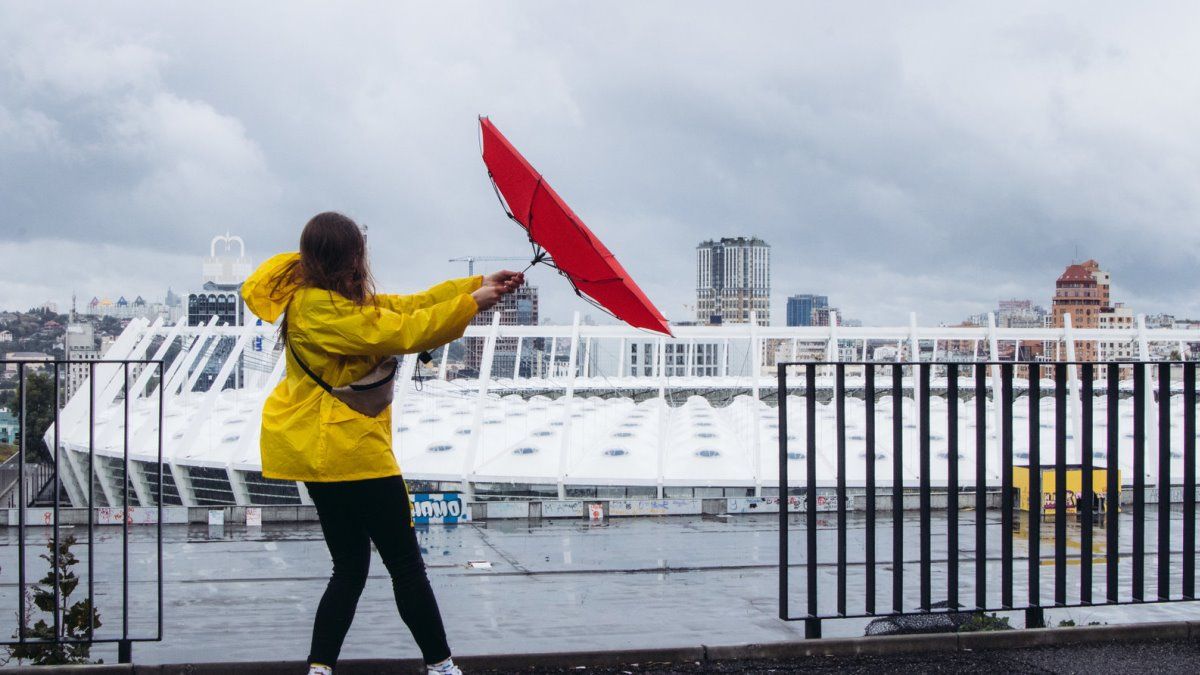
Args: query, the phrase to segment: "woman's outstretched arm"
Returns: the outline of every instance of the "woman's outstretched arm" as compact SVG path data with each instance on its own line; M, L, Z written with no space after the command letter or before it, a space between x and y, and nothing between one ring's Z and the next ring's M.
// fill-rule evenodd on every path
M448 280L430 288L425 291L413 294L380 294L375 296L377 305L395 312L404 314L427 308L465 293L470 294L481 287L484 277L480 275L470 277Z

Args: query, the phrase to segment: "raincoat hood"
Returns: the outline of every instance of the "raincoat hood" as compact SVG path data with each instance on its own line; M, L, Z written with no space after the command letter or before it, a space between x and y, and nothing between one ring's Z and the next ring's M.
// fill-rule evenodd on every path
M293 282L287 282L276 287L276 280L285 269L292 263L299 260L300 256L299 252L289 252L273 256L257 268L242 284L241 295L250 311L267 323L274 323L284 312L299 286Z

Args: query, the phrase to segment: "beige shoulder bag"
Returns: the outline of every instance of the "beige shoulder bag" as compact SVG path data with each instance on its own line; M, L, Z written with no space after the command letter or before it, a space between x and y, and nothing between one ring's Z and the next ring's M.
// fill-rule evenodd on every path
M394 383L398 366L398 362L395 356L386 358L363 377L347 385L336 387L331 386L312 371L303 361L289 342L289 348L295 361L307 375L323 389L355 411L369 417L376 417L390 405L394 396Z

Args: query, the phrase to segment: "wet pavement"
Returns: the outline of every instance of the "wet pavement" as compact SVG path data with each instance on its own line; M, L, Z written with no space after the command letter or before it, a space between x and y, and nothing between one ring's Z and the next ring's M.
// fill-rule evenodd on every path
M594 525L578 521L504 521L421 528L419 536L454 651L461 654L529 653L773 642L803 637L803 624L778 620L777 529L775 516L625 518ZM302 659L307 651L312 618L331 565L316 523L247 527L164 526L163 641L135 644L134 659L141 663L160 663ZM346 658L416 657L416 646L398 617L384 568L377 557L343 653ZM131 527L129 622L131 635L152 636L157 632L154 528ZM97 636L116 635L121 628L121 529L97 526L94 587L103 624ZM1070 619L1078 624L1196 619L1199 608L1191 602L1127 607L1047 610L1048 624ZM0 632L16 632L16 529L0 529ZM865 567L862 563L865 520L858 514L849 523L848 603L852 612L862 612ZM823 520L818 535L822 610L834 611L836 535L832 520ZM877 607L890 607L890 518L877 519ZM973 514L964 512L960 522L960 597L969 604L973 597ZM804 606L803 516L793 516L791 598L796 613ZM932 524L933 601L946 598L945 519L938 516ZM988 517L988 596L999 605L999 522ZM1014 534L1016 598L1025 598L1026 522ZM825 622L826 637L862 635L867 619L843 619ZM904 520L906 560L920 557L916 513ZM31 545L26 553L27 577L34 580L45 573L44 548ZM919 601L918 569L905 564L905 606L914 609ZM1053 597L1053 560L1042 560L1042 594L1048 603ZM75 598L86 589L87 547L81 542L74 549L83 562L75 568L85 580ZM1042 556L1053 554L1052 526L1042 526ZM1095 586L1098 599L1104 591L1103 558L1096 557ZM1069 588L1077 592L1079 568L1077 557L1067 567ZM1121 559L1122 597L1128 597L1129 558ZM1128 521L1122 518L1122 551L1131 550ZM1071 525L1068 550L1078 555L1078 528ZM1147 590L1154 589L1154 557L1147 558ZM30 541L47 539L48 528L30 529ZM112 662L116 650L104 645L95 654ZM86 527L63 530L86 539ZM487 561L491 567L468 567L470 561ZM1147 521L1147 535L1157 532L1154 521ZM1096 530L1097 545L1103 550L1102 530Z
M915 654L900 654L885 656L818 656L778 659L624 664L616 667L560 668L531 668L520 670L471 671L477 675L508 673L551 674L560 673L671 675L677 673L741 673L752 675L775 673L833 673L850 675L910 673L1017 673L1054 674L1139 673L1152 672L1158 674L1195 673L1200 645L1190 641L1165 641L1145 643L1125 643L941 653L927 655Z

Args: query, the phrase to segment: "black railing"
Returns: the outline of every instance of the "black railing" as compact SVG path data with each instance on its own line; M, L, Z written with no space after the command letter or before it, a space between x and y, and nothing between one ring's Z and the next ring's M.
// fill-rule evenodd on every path
M804 438L789 439L788 395L779 395L779 618L804 621L807 637L820 637L822 620L939 613L1024 611L1026 627L1044 626L1044 609L1195 600L1196 532L1196 362L1046 363L912 363L813 362L778 365L778 390L803 397L804 414L791 419L804 427ZM862 477L848 486L847 398L862 396ZM1053 445L1043 453L1042 391L1045 374L1052 381ZM918 544L915 552L905 549L905 495L916 499ZM792 615L790 569L804 567L803 613ZM832 401L832 439L825 433L818 444L818 399ZM1027 439L1014 438L1016 395L1027 396ZM881 560L877 551L879 516L890 517L891 554ZM1147 458L1147 408L1157 408L1156 456ZM1147 512L1147 460L1157 469L1156 511ZM804 531L803 562L792 563L790 533L799 524ZM945 433L935 435L931 401L945 396ZM961 448L974 445L974 475L960 476ZM891 575L890 604L879 605L879 567ZM852 530L848 506L851 490L865 501ZM818 458L832 450L834 476L818 476ZM916 440L916 477L904 460L905 443ZM934 498L944 505L944 531L934 533ZM817 516L822 497L832 493L836 506L827 518ZM875 464L890 460L890 485L881 487ZM1156 517L1155 550L1146 551L1147 518ZM1132 433L1122 435L1122 406L1132 405ZM945 444L936 461L946 461L934 481L933 441ZM1103 402L1105 435L1096 438L1098 400ZM788 474L803 460L801 485L791 488ZM1120 470L1123 455L1132 466L1132 479L1122 484ZM1153 558L1155 588L1147 590L1147 558ZM1130 512L1122 515L1122 489L1131 487ZM1098 593L1093 566L1103 564L1104 588ZM1043 493L1042 473L1053 471L1053 491ZM915 421L904 417L907 394L916 408ZM835 551L818 545L835 528ZM944 556L933 557L935 536L945 541ZM916 571L917 589L906 597L908 575ZM1069 537L1078 534L1079 554L1068 554ZM803 387L791 387L789 372L802 374ZM861 530L863 540L850 548L847 535ZM1071 441L1077 441L1078 462L1068 462ZM959 437L964 424L974 432L969 444ZM1172 459L1182 460L1182 475L1172 474ZM847 585L852 580L863 589L851 598ZM890 410L880 410L880 397L891 396ZM861 378L849 394L847 374ZM971 502L973 516L964 515L963 498ZM1052 599L1043 599L1043 585L1052 586ZM879 509L879 499L890 497L890 508ZM1053 550L1046 556L1040 548L1044 538ZM1180 498L1173 500L1171 487L1182 488ZM1181 448L1172 446L1181 426ZM1042 579L1043 568L1051 568L1054 576ZM964 532L959 520L974 518ZM876 422L890 414L890 426ZM1024 574L1015 570L1024 557Z
M17 625L15 639L0 641L3 646L65 645L75 643L116 643L120 663L131 663L133 642L161 641L163 634L163 597L162 502L157 500L155 543L156 628L152 634L142 634L130 630L129 518L121 517L120 599L121 622L119 631L96 633L95 545L96 503L94 489L97 478L95 460L96 436L97 367L105 367L109 381L118 377L123 419L121 424L123 481L121 496L122 515L129 514L130 401L144 396L144 392L131 391L130 368L153 368L158 381L156 388L156 410L157 496L162 494L163 470L163 388L164 362L159 360L68 360L0 361L0 370L11 364L16 365L18 388L16 401L19 435L19 443L16 457L17 525ZM61 531L60 524L61 465L63 441L61 430L61 382L71 366L87 367L87 454L85 504L72 504L86 509L86 554L87 626L83 635L69 635L64 625L60 560ZM31 498L27 488L27 474L33 437L28 422L28 375L35 368L49 372L53 379L53 427L46 440L50 453L53 487L50 525L50 572L53 607L50 636L33 636L28 625L26 552L28 528L27 513Z

